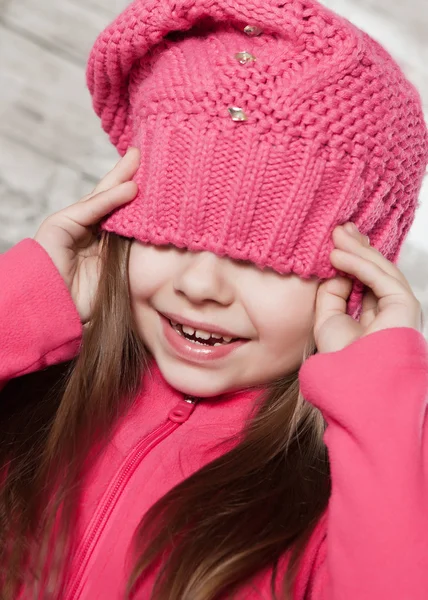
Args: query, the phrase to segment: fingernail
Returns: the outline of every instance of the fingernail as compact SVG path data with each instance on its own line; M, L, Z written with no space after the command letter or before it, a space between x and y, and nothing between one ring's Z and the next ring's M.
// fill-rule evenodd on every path
M359 235L359 231L355 224L351 222L349 222L344 225L344 228L349 234L355 236L353 237L358 237Z

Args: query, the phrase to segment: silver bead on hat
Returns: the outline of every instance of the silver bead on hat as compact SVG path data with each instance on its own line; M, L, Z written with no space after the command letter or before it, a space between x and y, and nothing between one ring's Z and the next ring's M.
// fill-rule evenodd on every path
M228 108L228 110L230 114L233 121L246 121L249 119L248 118L243 110L239 107L238 107L233 106Z
M239 62L239 63L243 65L256 60L255 56L249 52L245 51L241 52L237 52L234 56Z
M228 111L233 121L246 121L249 119L242 108L234 106L228 108ZM236 59L241 63L239 64L245 64L252 61L256 60L255 56L249 52L243 51L244 52L239 52L234 55ZM247 25L244 29L244 33L250 36L256 36L262 34L262 29L256 26Z
M247 25L244 29L244 33L251 37L260 35L262 33L262 29L260 27L256 26Z

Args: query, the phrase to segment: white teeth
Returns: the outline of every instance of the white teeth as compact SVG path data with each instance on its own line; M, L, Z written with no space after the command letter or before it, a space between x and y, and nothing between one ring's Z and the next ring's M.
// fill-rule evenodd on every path
M224 345L226 343L230 343L233 337L224 337L216 333L212 333L202 330L196 330L191 327L186 325L182 325L176 322L170 320L170 323L175 330L182 336L185 334L189 336L193 336L202 340L208 340L211 338L221 341L211 344L214 346ZM197 340L193 340L194 343L205 345L207 345Z
M211 338L211 334L205 331L201 330L196 330L195 335L196 337L207 340Z
M211 333L202 329L192 329L194 328L187 325L182 325L181 327L184 333L187 333L187 335L193 335L203 340L208 340L212 337L218 340L223 339L225 343L232 341L232 337L224 337L216 333Z
M188 326L184 325L180 326L182 327L183 332L187 334L188 335L193 335L195 334L195 330L192 328Z

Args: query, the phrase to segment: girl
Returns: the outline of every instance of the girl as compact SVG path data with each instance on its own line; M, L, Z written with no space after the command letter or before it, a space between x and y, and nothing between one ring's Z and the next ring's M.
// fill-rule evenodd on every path
M413 219L428 154L427 134L417 93L384 50L346 21L313 2L226 2L137 0L96 41L88 65L88 85L104 127L124 157L91 194L44 220L34 238L24 239L0 257L0 356L1 404L0 585L2 599L25 598L175 600L247 599L328 600L424 600L428 594L428 348L422 333L421 307L395 261Z

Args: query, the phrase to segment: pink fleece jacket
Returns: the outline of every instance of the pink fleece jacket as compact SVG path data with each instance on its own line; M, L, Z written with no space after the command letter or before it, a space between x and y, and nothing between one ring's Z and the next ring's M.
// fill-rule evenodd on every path
M331 462L332 490L329 504L307 546L294 591L294 600L427 600L428 596L428 346L422 334L410 328L395 328L371 334L338 352L319 354L309 358L301 368L299 379L305 399L320 409L328 423L324 438ZM219 454L214 445L241 429L252 404L253 396L241 392L199 401L194 407L184 402L182 394L168 386L156 366L144 377L143 388L130 413L120 422L107 449L84 481L84 491L75 532L79 547L69 567L69 586L63 600L122 600L125 583L125 555L134 530L146 511L166 492ZM79 316L66 286L47 253L36 241L27 237L0 257L0 382L73 358L79 350L82 332ZM238 597L243 600L270 599L270 569L265 569L244 586ZM136 595L137 600L149 599L152 580L146 577ZM287 553L281 565L286 569Z

